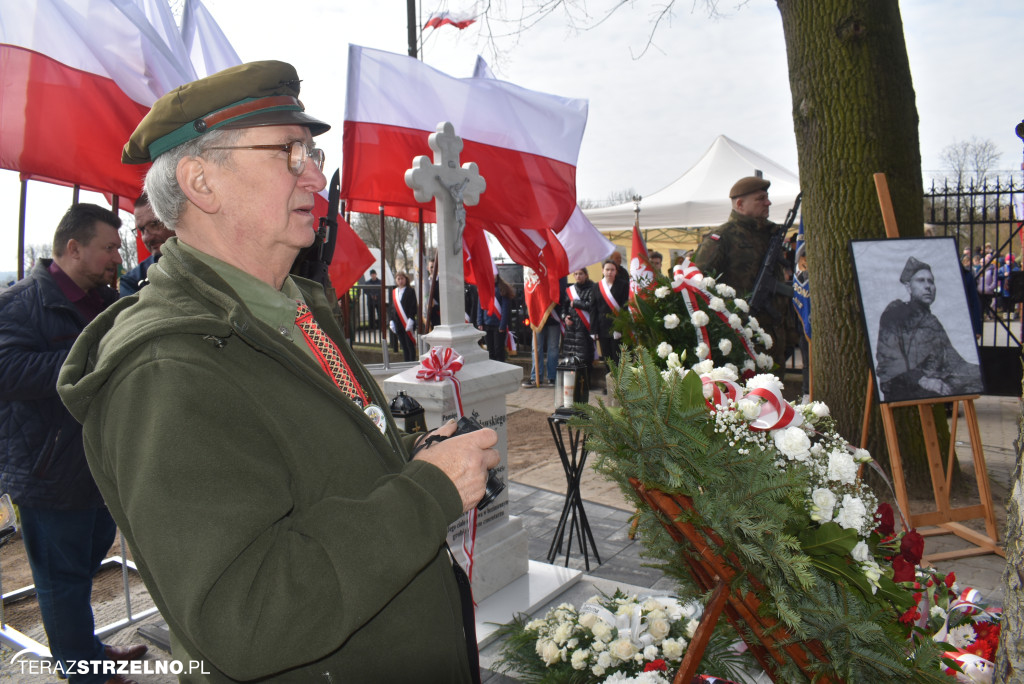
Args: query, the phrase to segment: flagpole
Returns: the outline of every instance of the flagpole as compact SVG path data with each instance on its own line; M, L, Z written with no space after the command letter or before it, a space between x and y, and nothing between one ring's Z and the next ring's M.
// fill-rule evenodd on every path
M417 33L418 23L416 19L416 11L415 0L407 0L407 25L408 51L409 57L417 58Z
M27 179L22 179L21 184L18 237L18 280L22 280L24 276L25 228L25 224L27 205Z

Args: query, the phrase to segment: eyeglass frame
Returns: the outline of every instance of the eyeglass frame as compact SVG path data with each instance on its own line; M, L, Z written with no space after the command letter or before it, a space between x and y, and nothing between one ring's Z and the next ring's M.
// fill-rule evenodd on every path
M156 230L164 228L165 224L160 219L154 219L140 226L136 225L133 230L136 234L141 235L149 231L155 232Z
M291 175L301 176L305 169L306 159L312 159L315 166L322 172L325 161L325 151L314 144L309 147L303 140L294 140L286 143L243 146L220 146L205 148L209 150L272 150L288 152L287 167ZM292 156L292 151L295 145L301 145L304 154L300 157L299 167L295 170L291 164Z

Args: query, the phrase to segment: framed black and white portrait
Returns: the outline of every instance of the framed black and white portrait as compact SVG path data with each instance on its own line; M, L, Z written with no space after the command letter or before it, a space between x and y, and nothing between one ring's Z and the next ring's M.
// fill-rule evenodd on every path
M865 330L869 342L877 395L880 403L980 394L984 390L977 347L969 313L965 284L954 238L898 238L850 241L850 246ZM968 287L975 287L972 278Z

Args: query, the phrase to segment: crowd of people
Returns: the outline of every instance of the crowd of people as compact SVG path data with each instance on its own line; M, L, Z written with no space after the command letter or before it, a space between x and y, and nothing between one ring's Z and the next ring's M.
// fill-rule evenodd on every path
M1021 257L1009 252L1000 255L994 251L991 243L986 243L984 247L978 246L972 251L968 246L963 249L961 264L973 277L981 303L981 309L984 320L994 320L1000 312L1015 321L1019 315L1016 304L1011 296L1011 284L1012 274L1022 271Z

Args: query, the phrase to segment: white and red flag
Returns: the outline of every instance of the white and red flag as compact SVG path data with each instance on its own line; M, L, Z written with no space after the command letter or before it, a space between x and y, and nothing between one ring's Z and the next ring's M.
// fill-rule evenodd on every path
M352 45L349 51L347 95L343 142L342 194L352 210L376 212L380 203L389 214L415 220L419 206L403 177L416 155L434 156L426 141L441 122L451 122L464 143L461 160L475 162L483 176L495 179L476 206L467 208L467 219L535 229L565 225L575 208L576 163L587 114L587 101L534 92L494 78L453 78L410 57ZM423 207L426 221L434 221L433 207ZM396 211L400 206L409 208L406 212Z
M470 11L452 12L454 11L437 11L430 14L423 28L438 28L445 25L450 25L460 30L465 29L476 21L476 15Z
M600 263L611 255L615 250L615 245L602 234L586 217L578 206L573 213L569 221L556 235L564 250L567 260L567 273L571 273L595 263Z

